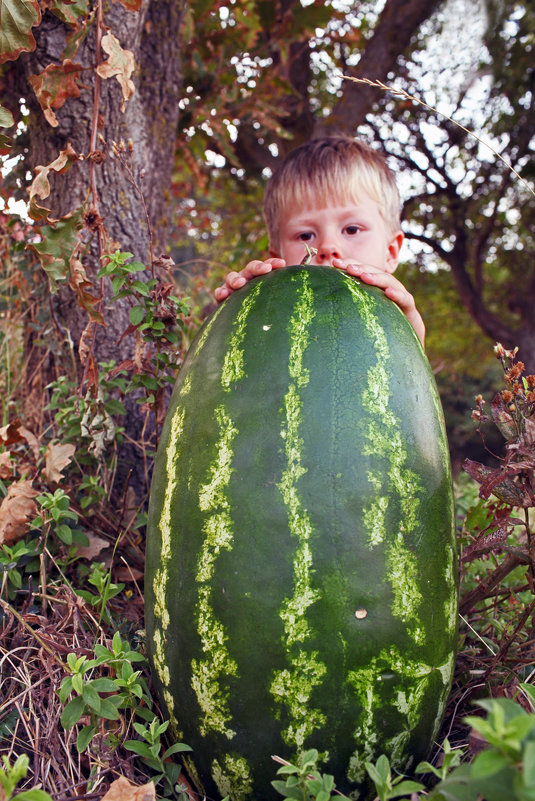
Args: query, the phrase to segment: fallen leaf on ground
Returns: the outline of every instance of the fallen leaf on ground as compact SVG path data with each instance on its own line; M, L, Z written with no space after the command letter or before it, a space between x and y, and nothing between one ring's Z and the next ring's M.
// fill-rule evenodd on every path
M49 443L45 456L45 465L43 473L47 483L59 483L63 478L62 471L71 461L75 451L75 446L69 443L65 444L55 444Z
M0 453L0 479L8 479L12 477L13 473L13 465L11 459L10 453L6 451L7 452Z
M110 546L110 542L104 538L91 534L91 532L86 532L89 539L89 545L78 547L77 551L77 555L87 559L92 560L102 552L106 548Z
M7 447L25 440L31 449L36 460L39 456L39 443L34 434L22 425L20 419L14 419L6 425L0 428L0 442Z
M29 480L21 480L10 485L7 493L0 505L0 543L11 544L22 538L28 529L28 522L37 515L37 506L33 498L38 494Z
M137 786L131 783L124 777L120 777L112 783L106 794L102 797L101 801L156 801L155 786L152 781L142 786Z

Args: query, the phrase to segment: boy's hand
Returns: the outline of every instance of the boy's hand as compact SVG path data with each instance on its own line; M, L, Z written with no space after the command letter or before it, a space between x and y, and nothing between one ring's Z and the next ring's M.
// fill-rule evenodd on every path
M231 272L226 276L224 284L216 289L214 294L217 301L221 302L227 298L232 292L244 286L247 282L253 278L267 273L273 270L285 267L286 263L283 259L273 257L265 260L254 260L250 262L239 272Z
M365 283L383 289L385 295L398 305L414 329L423 347L425 339L425 327L422 318L415 305L414 298L397 278L393 274L369 265L361 265L345 261L341 259L333 259L333 266L344 270L350 275L357 277Z

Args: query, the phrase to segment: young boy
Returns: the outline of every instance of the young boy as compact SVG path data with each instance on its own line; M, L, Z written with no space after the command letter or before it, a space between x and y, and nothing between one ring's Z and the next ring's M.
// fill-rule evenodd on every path
M397 266L403 235L400 229L399 196L394 176L381 154L349 136L332 136L312 140L296 148L286 156L267 184L264 199L264 215L268 231L270 259L250 261L240 272L231 272L226 276L225 283L215 291L216 300L220 302L253 278L279 268L300 263L307 254L307 246L316 251L311 263L342 269L365 283L380 287L402 310L424 345L425 327L412 296L393 274Z

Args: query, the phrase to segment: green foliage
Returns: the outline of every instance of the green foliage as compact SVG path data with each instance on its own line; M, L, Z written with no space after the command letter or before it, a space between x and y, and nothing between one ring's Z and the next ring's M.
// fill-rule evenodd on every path
M133 257L133 253L116 251L112 254L103 256L104 265L97 275L111 278L113 294L111 304L125 297L130 303L130 329L146 343L154 347L152 354L145 356L140 366L133 360L125 360L121 366L133 370L132 379L128 391L142 390L142 395L138 402L152 405L156 411L166 386L175 381L179 365L176 359L177 349L181 339L181 331L185 328L181 317L187 313L187 302L173 294L173 284L165 284L153 277L143 281L133 278L134 274L147 270L141 262L129 262Z
M86 750L97 733L102 721L115 721L119 719L119 710L135 708L141 701L150 706L150 700L147 695L145 682L139 671L133 671L132 662L144 662L143 656L131 650L128 643L122 640L120 633L115 632L110 650L96 643L94 651L95 658L91 659L71 653L66 656L70 674L62 680L58 693L61 702L65 705L61 717L61 722L65 729L72 729L84 715L90 717L90 723L81 728L77 736L77 749L81 753ZM96 668L101 668L97 677L93 678Z
M69 546L73 544L84 546L88 545L88 537L79 529L68 524L71 523L78 524L78 515L70 509L70 499L63 489L58 488L53 492L46 492L36 497L36 501L40 507L40 513L32 522L32 527L43 532L46 540L50 534L54 534L60 541Z
M290 798L296 801L330 801L335 793L335 785L333 776L319 773L317 765L319 755L317 749L310 749L300 755L297 765L287 763L277 770L277 775L285 777L285 780L276 780L271 783L274 789L286 798Z
M29 758L25 753L16 758L15 763L12 765L9 758L3 754L2 759L3 764L0 768L0 785L3 791L2 797L3 801L12 801L17 798L20 801L52 801L51 795L38 788L27 790L14 794L17 784L26 777L29 765Z
M77 444L77 459L82 464L94 463L95 460L101 460L106 450L114 441L121 442L121 428L115 420L127 413L124 404L119 398L126 394L128 385L123 373L114 373L115 366L113 362L105 362L98 365L98 385L83 397L78 396L76 382L64 374L46 386L51 393L47 409L52 413L58 437L62 443L71 442Z
M402 776L397 776L393 779L388 758L383 754L378 759L375 764L368 762L365 763L368 774L374 783L378 794L379 801L385 801L402 796L407 793L414 793L423 789L423 785L417 782L404 780Z
M535 794L535 713L525 711L520 704L505 698L495 698L480 701L478 705L487 712L487 717L469 716L465 721L485 739L487 745L469 762L461 763L462 752L451 748L447 739L444 744L442 765L438 768L428 762L422 762L415 769L420 774L431 773L440 780L425 797L433 801L478 801L483 798L487 801L533 801ZM384 801L406 795L404 801L409 801L409 793L417 794L417 798L422 798L423 785L405 780L401 775L392 780L390 764L386 756L382 755L375 764L366 763L367 770L375 785L379 801ZM535 691L531 685L520 685L521 689L531 700L535 700Z
M111 571L104 568L104 564L92 565L91 571L87 579L89 584L96 588L96 593L87 590L77 589L75 593L82 598L91 606L97 609L99 613L99 620L104 620L106 623L111 624L111 617L107 605L110 600L115 597L123 590L125 585L113 583L111 579Z
M184 796L182 787L178 782L181 769L180 765L170 759L174 754L192 751L190 747L182 743L176 743L165 749L161 741L161 737L166 731L169 725L169 721L159 722L155 717L147 726L134 721L133 727L141 740L128 740L123 744L126 749L137 754L147 766L155 772L153 780L156 784L165 779L164 796L180 797Z
M2 593L5 593L9 600L14 600L18 591L22 589L24 574L32 574L38 571L40 563L39 558L39 549L34 541L27 541L22 540L12 545L4 544L0 545L0 572L2 576Z

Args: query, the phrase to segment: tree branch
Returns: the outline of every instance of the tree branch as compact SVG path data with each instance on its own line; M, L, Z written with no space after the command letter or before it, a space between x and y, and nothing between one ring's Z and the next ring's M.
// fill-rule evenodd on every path
M384 81L390 72L395 69L399 56L408 49L414 36L422 25L437 9L443 0L387 0L373 35L366 46L358 64L350 73L352 77ZM316 123L314 135L319 136L335 129L353 132L365 121L366 116L384 92L379 88L360 85L346 80L342 96L327 119Z

